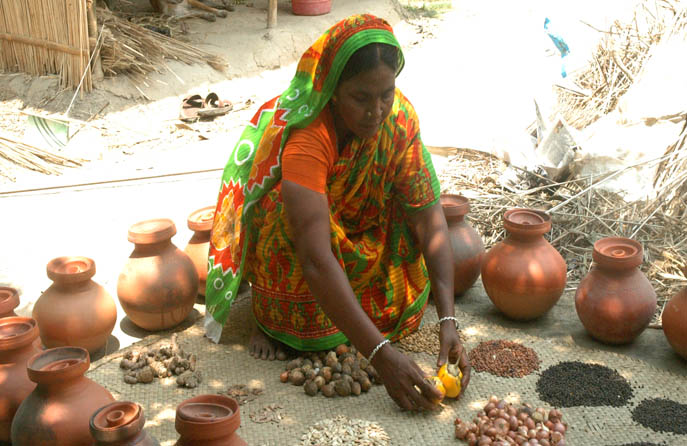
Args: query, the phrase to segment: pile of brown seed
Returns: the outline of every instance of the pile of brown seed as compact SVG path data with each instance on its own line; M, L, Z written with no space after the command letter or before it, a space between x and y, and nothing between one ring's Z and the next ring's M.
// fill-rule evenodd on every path
M437 322L436 324L425 324L413 333L401 339L398 343L400 348L408 352L425 353L435 356L439 354L440 350L440 342L439 338L440 326ZM459 332L459 336L462 341L464 341L463 335Z
M177 385L181 387L194 388L198 386L202 379L200 372L197 368L197 358L195 354L187 353L179 346L176 333L172 335L171 344L161 346L153 349L131 350L126 353L120 363L120 368L125 370L124 381L129 384L144 383L151 383L155 377L162 378L177 376Z
M301 438L301 445L305 446L309 445L326 446L356 445L365 446L386 446L390 444L390 437L382 427L376 423L364 420L354 419L350 419L343 415L340 415L333 419L326 419L319 422L312 426Z
M504 377L514 377L521 378L530 374L539 369L540 361L536 352L532 349L515 342L504 340L483 341L468 354L472 368L479 372L485 371L494 375Z
M358 395L362 392L367 392L373 384L381 384L381 380L377 372L362 354L356 351L355 347L349 347L343 344L331 351L309 352L288 362L285 371L280 374L280 381L284 383L288 382L297 386L303 386L306 394L310 396L315 396L320 392L326 397Z

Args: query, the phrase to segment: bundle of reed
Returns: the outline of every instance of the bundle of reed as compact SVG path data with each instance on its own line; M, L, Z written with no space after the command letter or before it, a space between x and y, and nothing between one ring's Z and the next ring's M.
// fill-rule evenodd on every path
M687 219L669 216L660 205L660 198L649 202L625 202L622 197L599 188L605 180L612 178L615 171L604 177L579 178L563 182L554 182L533 172L522 171L519 184L506 187L499 181L508 165L490 154L468 149L459 149L449 160L447 166L439 176L442 192L462 194L471 200L471 209L467 218L482 236L485 246L489 248L504 237L503 215L506 210L517 207L543 209L552 217L553 227L547 237L564 258L568 267L567 291L573 291L588 271L592 261L593 243L603 237L616 236L633 238L643 245L646 254L642 267L657 292L659 304L653 324L660 324L660 314L665 304L685 283L681 267L687 263Z
M187 64L191 64L203 61L218 71L223 71L227 64L221 57L204 51L176 39L168 37L121 18L106 9L98 8L96 12L99 25L103 31L103 40L100 52L103 72L107 76L114 76L121 73L132 75L143 75L150 72L163 71L165 59L177 60Z
M83 88L89 92L91 88L91 74L88 66L89 56L89 38L88 34L86 0L24 0L20 1L0 1L0 69L11 71L23 71L33 75L60 74L63 87L78 87L83 77Z
M58 166L67 167L77 167L82 165L83 160L67 157L43 150L34 146L24 143L8 135L0 135L0 161L5 161L0 163L0 175L14 181L14 178L9 167L6 162L28 169L45 174L55 174L59 175L61 172Z

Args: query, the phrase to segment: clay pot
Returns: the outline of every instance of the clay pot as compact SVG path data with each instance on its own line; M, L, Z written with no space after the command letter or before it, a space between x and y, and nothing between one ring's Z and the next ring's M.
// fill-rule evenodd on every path
M95 442L95 446L159 446L158 442L144 431L145 419L144 412L141 406L133 402L124 401L111 403L97 410L90 418L90 432Z
M561 255L542 236L551 229L551 218L543 211L517 208L506 211L504 215L504 226L508 237L495 245L487 252L482 265L482 281L486 292L496 307L507 316L516 320L530 320L545 314L557 303L565 288L567 266Z
M292 10L295 15L309 16L313 16L325 14L330 13L332 0L292 0Z
M28 377L38 385L24 400L17 411L11 429L11 438L13 446L93 446L93 440L89 431L89 421L92 414L102 406L115 400L109 392L98 384L84 376L90 365L90 359L87 350L77 347L59 347L41 352L33 356L27 364Z
M38 327L34 319L23 317L7 317L0 320L0 442L10 442L10 427L15 414L20 404L35 387L35 383L30 380L27 373L26 365L30 358L40 351L34 342L39 336Z
M128 240L136 245L118 279L117 292L122 307L133 323L144 329L152 331L165 329L173 327L184 321L193 308L198 289L198 275L191 259L171 242L171 238L176 234L176 227L170 219L155 219L136 223L129 229Z
M595 263L589 272L582 280L578 286L575 297L575 304L578 315L582 323L591 336L602 342L612 344L622 344L631 342L648 326L656 310L656 295L649 281L638 267L643 261L643 247L636 241L620 237L608 237L598 240L594 245L592 256Z
M205 296L206 281L208 272L208 258L211 232L214 216L215 206L210 206L194 211L188 218L187 222L188 226L194 233L184 250L184 251L191 259L195 267L199 277L198 292L199 295Z
M469 199L459 195L443 194L440 198L441 205L447 222L450 241L453 255L454 275L454 294L461 295L473 285L479 276L485 251L483 242L480 235L463 219L470 209Z
M668 301L664 308L662 315L662 324L664 333L669 343L678 354L685 359L687 359L687 286ZM682 272L687 278L687 266Z
M47 264L47 275L54 282L38 299L33 309L33 316L39 326L41 339L44 345L49 348L64 346L73 346L85 348L92 354L104 347L115 325L117 318L117 310L114 300L102 286L91 280L96 271L95 262L88 257L60 257L52 260Z
M9 287L2 286L0 289L0 318L15 316L17 316L14 310L19 304L20 302L18 293L16 289Z
M239 406L235 399L219 395L201 395L184 401L177 407L176 414L175 427L180 436L176 446L241 446L248 444L234 432L240 427L240 419Z

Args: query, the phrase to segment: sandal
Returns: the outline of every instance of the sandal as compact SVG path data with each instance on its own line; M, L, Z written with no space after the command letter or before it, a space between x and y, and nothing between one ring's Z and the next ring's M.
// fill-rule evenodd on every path
M197 116L204 118L213 118L219 116L224 115L233 109L233 105L231 101L225 100L220 100L218 95L213 92L208 94L203 103L203 108L197 112Z
M179 118L181 121L188 122L196 122L199 118L199 111L203 108L204 104L203 98L199 94L194 94L183 99Z

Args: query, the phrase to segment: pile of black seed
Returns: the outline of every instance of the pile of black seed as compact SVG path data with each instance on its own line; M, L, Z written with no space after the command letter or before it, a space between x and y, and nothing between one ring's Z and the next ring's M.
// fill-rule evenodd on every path
M642 442L632 442L634 443L629 443L621 445L619 446L665 446L665 443L658 444L654 443Z
M627 381L614 370L600 365L583 363L575 361L566 361L555 365L543 371L537 382L536 389L541 399L556 407L565 407L586 406L590 407L603 406L619 407L627 404L633 393L632 389Z
M671 400L657 398L642 401L632 412L632 417L634 421L657 432L669 432L683 435L687 434L687 405L681 404Z

